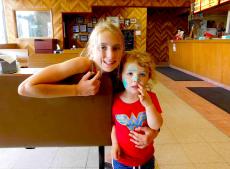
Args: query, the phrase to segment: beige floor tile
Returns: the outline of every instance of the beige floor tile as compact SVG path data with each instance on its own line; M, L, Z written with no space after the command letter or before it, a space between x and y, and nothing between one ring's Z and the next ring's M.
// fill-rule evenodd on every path
M98 147L91 147L89 150L89 154L88 156L87 163L86 167L89 168L99 168L99 154Z
M206 129L199 129L199 133L202 138L207 142L225 142L229 141L230 143L230 137L227 136L222 132L218 129L214 127L212 130L208 129L204 128Z
M218 163L225 162L220 156L220 155L215 152L211 147L211 146L206 143L194 143L192 144L182 144L183 148L185 152L185 153L190 160L194 163Z
M155 140L154 143L155 141L155 145L160 144L167 144L174 143L178 143L177 139L175 137L172 133L167 127L163 126L161 129L160 133L159 134Z
M14 165L15 163L18 159L21 154L22 150L23 149L15 148L1 148L0 151L1 149L0 154L0 169L11 169Z
M220 153L220 155L230 166L230 142L222 142L218 143L210 143L210 145L219 155Z
M68 168L64 167L66 168L60 167L56 168L48 168L51 169L85 169L85 166L84 168L74 167L69 168L68 166ZM88 168L87 167L87 169L88 169Z
M229 165L226 163L218 163L212 164L209 163L205 164L195 164L196 168L197 169L230 169L230 165Z
M179 144L163 144L165 145L160 145L156 146L156 149L155 156L157 160L158 164L177 164L186 164L190 163L190 161L187 157L181 145Z
M89 151L89 147L66 147L64 148L59 148L59 149L56 156L53 161L50 167L57 168L57 167L64 168L77 168L77 167L81 168L86 167L86 164L88 156Z
M192 164L187 164L173 165L169 165L165 164L167 165L159 165L159 169L195 169L194 165Z
M184 126L184 128L172 128L170 129L175 137L178 141L180 143L199 143L197 142L201 143L203 142L204 144L205 140L199 135L198 129L194 128L189 128L187 125L186 130Z
M22 148L20 154L18 154L18 159L16 160L12 169L48 169L50 166L53 160L53 159L57 152L57 148L44 148L26 149Z

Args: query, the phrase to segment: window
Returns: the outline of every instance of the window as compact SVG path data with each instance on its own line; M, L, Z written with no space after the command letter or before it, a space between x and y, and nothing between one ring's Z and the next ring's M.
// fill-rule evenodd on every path
M0 0L0 44L4 44L7 43L6 34L5 21L5 17L3 8L3 4L2 0Z
M52 20L51 11L15 11L16 20L17 30L17 37L20 38L51 38L53 37L52 24Z
M230 11L229 9L228 13L226 27L226 33L228 33L229 35L230 31Z

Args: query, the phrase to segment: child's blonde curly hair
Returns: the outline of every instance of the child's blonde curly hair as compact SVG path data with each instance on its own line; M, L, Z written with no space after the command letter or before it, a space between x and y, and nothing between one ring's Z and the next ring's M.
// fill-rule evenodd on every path
M150 54L149 53L136 50L131 50L133 51L126 51L123 58L122 59L120 66L120 78L124 67L124 64L131 61L132 62L137 62L139 66L146 68L149 74L149 80L146 86L146 89L150 91L153 89L154 79L154 75L155 65Z
M139 66L140 66L147 69L149 73L149 77L151 80L154 76L154 74L155 64L154 64L150 54L149 53L136 50L131 50L133 51L126 51L124 57L122 58L121 65L121 69L120 69L122 73L123 68L125 63L129 61L130 63L130 61L137 62Z

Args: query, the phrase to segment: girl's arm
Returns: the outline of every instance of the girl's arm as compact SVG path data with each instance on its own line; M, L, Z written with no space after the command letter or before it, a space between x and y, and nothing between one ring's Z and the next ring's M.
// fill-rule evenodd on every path
M144 90L143 86L139 85L139 89L140 95L139 94L140 101L145 108L146 112L148 126L152 129L154 130L158 130L162 125L163 121L161 114L158 112L157 111L154 105L153 104L151 99L149 95L145 89Z
M131 137L130 140L130 141L134 143L136 148L142 149L146 148L149 144L152 144L154 139L158 136L159 131L154 130L148 127L137 127L139 128L135 128L135 130L131 130L129 136Z
M88 58L84 57L77 57L70 60L57 64L51 65L45 68L41 71L31 76L25 80L19 85L18 90L19 94L24 96L35 97L45 98L56 97L72 96L91 95L96 93L99 88L100 83L98 79L100 75L98 71L96 76L90 80L88 80L91 75L92 74L88 73L82 78L78 84L68 85L57 84L57 82L62 80L75 74L82 73L88 71L91 64L91 62Z

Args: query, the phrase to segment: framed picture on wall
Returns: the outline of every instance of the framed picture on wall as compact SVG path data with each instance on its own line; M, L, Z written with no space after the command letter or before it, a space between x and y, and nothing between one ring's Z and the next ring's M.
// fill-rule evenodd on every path
M120 25L119 17L114 16L110 16L106 18L108 20L114 24L115 26L119 27Z
M93 28L94 27L87 27L87 32L90 33L92 32Z
M81 42L87 42L88 40L88 35L80 35L79 39L80 39Z
M97 23L97 18L96 17L92 17L92 23L95 24Z
M73 28L73 33L79 33L79 26L78 25L74 25Z
M80 25L80 32L87 32L87 28L86 24L82 24L84 25Z
M136 18L130 18L130 22L131 24L135 24L136 22Z
M119 21L120 24L124 24L124 18L120 18Z
M93 26L92 22L88 22L87 25L87 27L93 27Z
M130 26L130 19L125 19L125 25L126 27Z
M84 17L80 16L78 16L77 19L77 23L79 24L83 24L84 22Z

